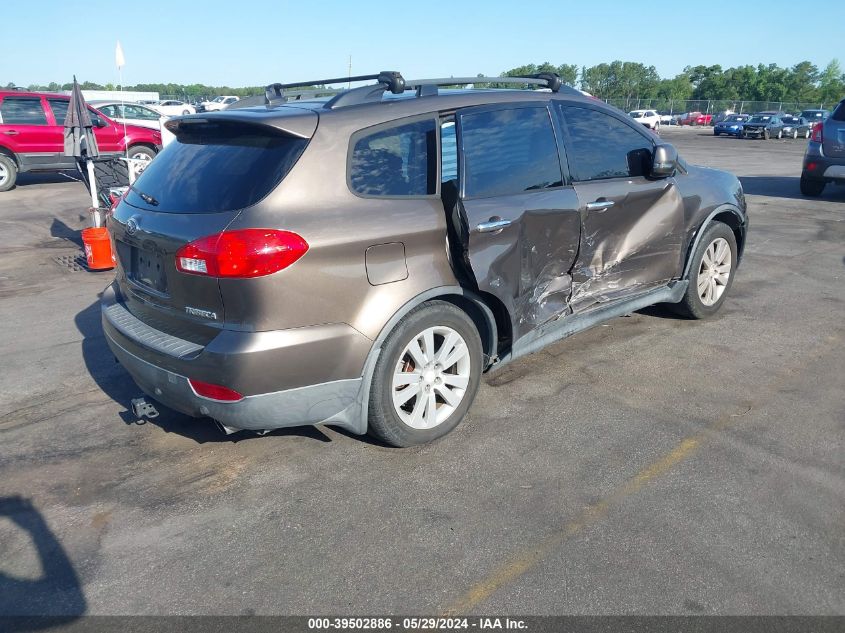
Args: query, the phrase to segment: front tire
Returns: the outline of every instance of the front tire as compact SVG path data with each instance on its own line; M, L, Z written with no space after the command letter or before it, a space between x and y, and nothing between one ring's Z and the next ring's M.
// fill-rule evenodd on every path
M737 263L737 246L735 236L731 228L721 222L715 221L708 226L691 258L688 288L682 300L673 306L676 312L694 319L703 319L712 316L720 309L726 298L733 281Z
M793 135L792 136L793 140L797 139L798 137L798 131L797 129L793 131Z
M811 132L808 128L805 132L804 138L807 139L809 139L811 135Z
M783 135L783 131L781 130L779 130L777 134L777 139L782 139Z
M761 138L765 140L769 140L770 138L770 132L768 129L764 129L762 135L761 133Z
M0 192L8 191L14 187L17 179L18 171L17 165L13 159L6 155L0 153Z
M151 161L156 155L155 151L147 146L137 145L129 148L128 153L129 158L138 160Z
M800 190L802 195L810 197L817 197L821 195L826 185L825 181L809 178L802 174L800 181Z
M369 399L369 432L391 446L404 447L431 442L449 433L460 423L474 400L480 382L483 354L480 336L472 319L463 311L452 304L442 301L431 301L422 304L402 319L386 339L374 370Z

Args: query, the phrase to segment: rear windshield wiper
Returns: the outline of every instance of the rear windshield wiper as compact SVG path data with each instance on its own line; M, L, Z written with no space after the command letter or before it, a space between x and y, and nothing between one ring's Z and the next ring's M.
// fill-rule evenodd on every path
M138 190L136 190L139 196L148 204L152 206L158 206L159 202L156 198Z

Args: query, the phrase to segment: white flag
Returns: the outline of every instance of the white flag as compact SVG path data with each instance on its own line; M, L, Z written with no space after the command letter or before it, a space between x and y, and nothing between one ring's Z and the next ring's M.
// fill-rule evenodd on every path
M120 69L125 65L125 59L124 55L123 50L118 39L116 46L115 53L115 60L117 68Z

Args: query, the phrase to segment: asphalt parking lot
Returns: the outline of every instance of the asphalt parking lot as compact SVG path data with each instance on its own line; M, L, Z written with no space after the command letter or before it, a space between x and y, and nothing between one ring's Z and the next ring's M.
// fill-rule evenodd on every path
M77 254L87 195L82 185L59 175L22 177L20 187L0 195L0 583L0 613L85 614L430 614L447 613L554 614L845 614L845 322L845 188L829 187L821 199L802 199L797 187L804 141L737 141L700 129L662 130L688 161L734 171L748 194L751 228L746 253L728 301L717 319L700 322L682 320L655 309L614 320L488 375L465 422L439 443L417 449L393 450L335 430L310 428L225 437L210 423L165 411L153 422L137 425L126 408L139 391L109 353L100 330L98 298L111 273L74 272L54 259Z

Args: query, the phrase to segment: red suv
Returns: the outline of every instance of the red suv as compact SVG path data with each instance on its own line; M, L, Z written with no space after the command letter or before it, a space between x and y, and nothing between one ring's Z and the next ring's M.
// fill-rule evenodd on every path
M73 157L64 156L64 132L63 125L69 102L69 96L56 94L13 91L0 91L0 192L11 189L15 184L18 172L39 171L55 171L74 168L75 164ZM129 125L118 124L89 106L100 153L104 155L124 153L128 147L129 157L144 160L151 160L162 147L161 133L155 130Z

